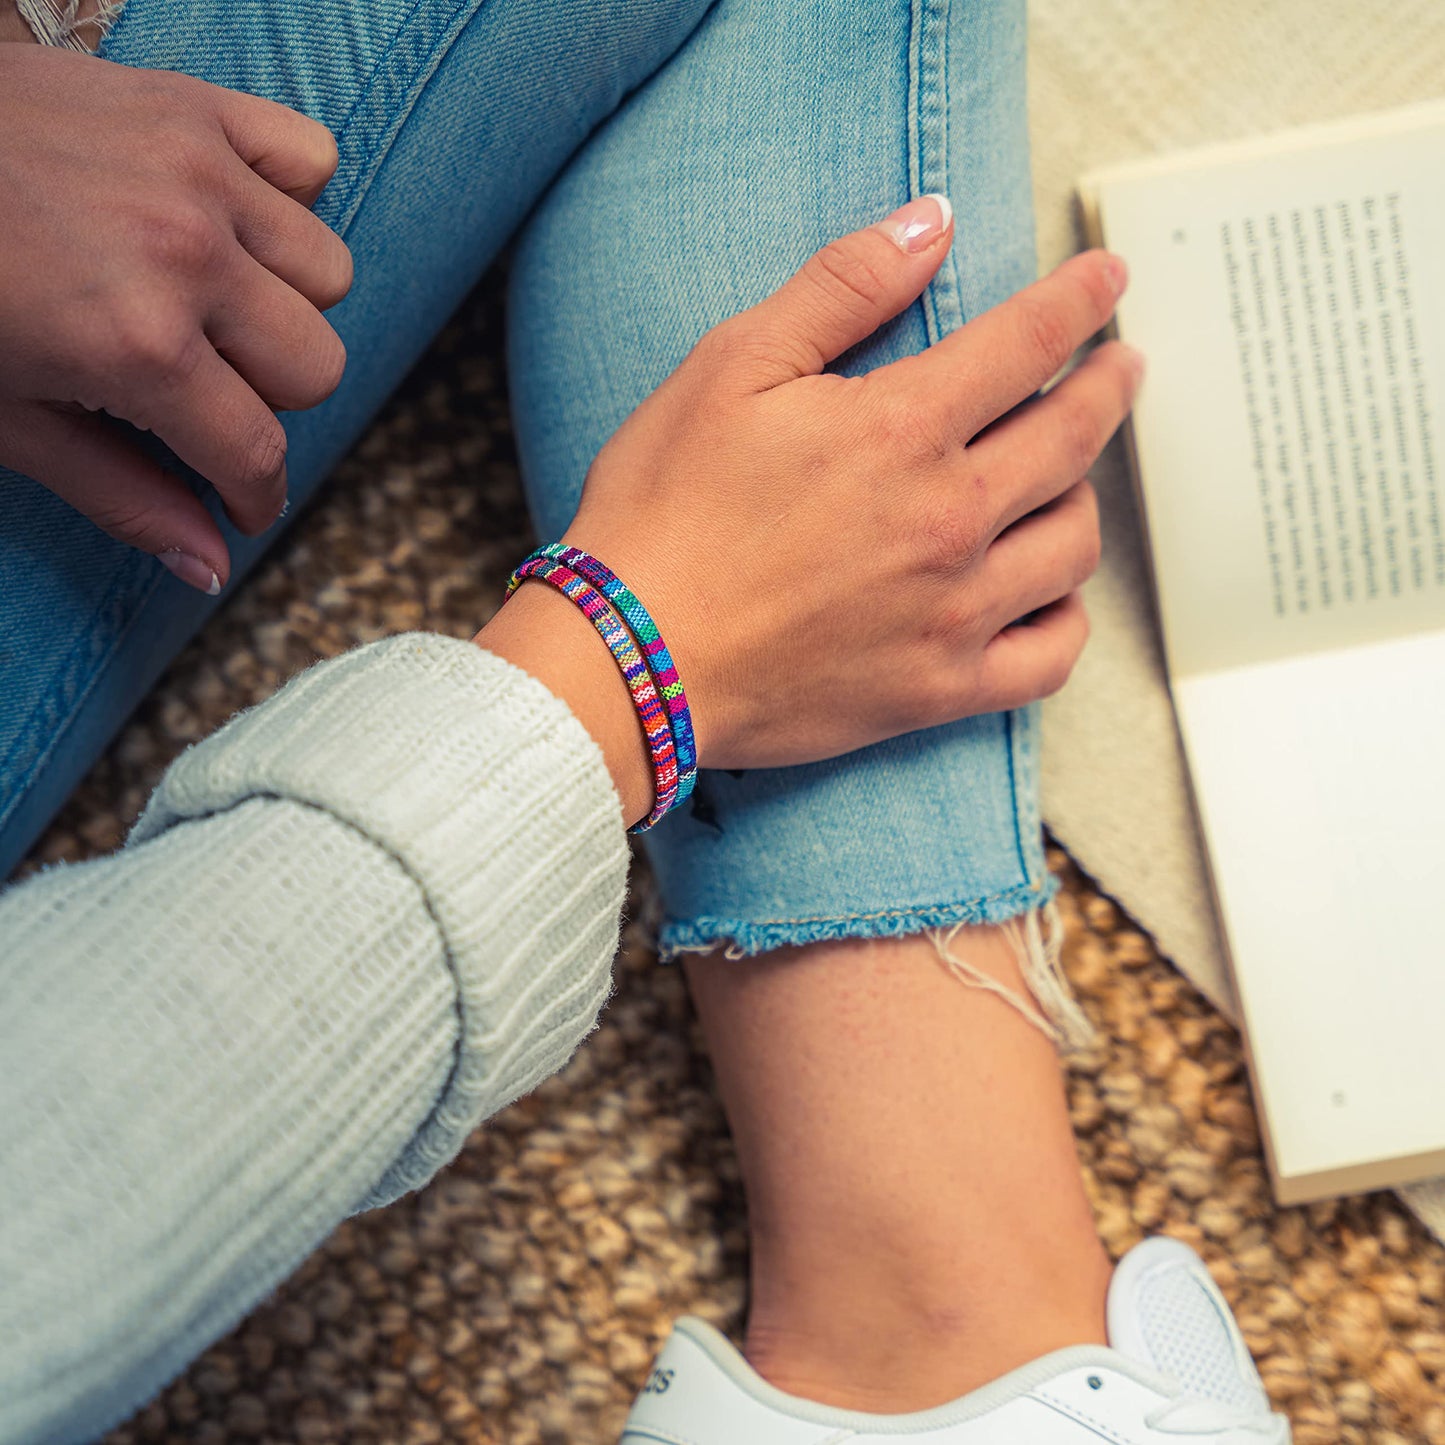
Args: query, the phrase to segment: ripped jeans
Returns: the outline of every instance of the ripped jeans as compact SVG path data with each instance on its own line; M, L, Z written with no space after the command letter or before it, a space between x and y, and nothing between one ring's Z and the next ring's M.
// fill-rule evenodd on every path
M512 400L528 498L539 535L559 536L575 510L589 459L707 328L773 290L812 250L927 190L950 194L957 215L954 249L926 296L845 359L845 370L862 371L918 350L1032 280L1034 261L1026 128L1023 5L1015 0L319 0L305 5L226 0L122 0L99 49L112 62L181 71L287 103L327 125L337 137L341 164L315 209L352 247L356 285L330 316L351 357L341 389L319 408L287 415L292 516L350 445L502 245L516 238L509 311ZM1077 1021L1057 983L1039 913L1051 897L1037 801L1038 720L1034 709L969 719L807 767L702 776L691 804L645 837L664 903L663 956L725 944L734 956L820 939L933 931L942 953L955 924L1009 922L1032 985L1063 1034ZM162 669L217 604L172 579L159 563L110 540L32 481L0 471L0 667L0 875L17 862ZM249 540L226 528L238 576L275 536ZM31 11L63 9L68 0L28 0Z

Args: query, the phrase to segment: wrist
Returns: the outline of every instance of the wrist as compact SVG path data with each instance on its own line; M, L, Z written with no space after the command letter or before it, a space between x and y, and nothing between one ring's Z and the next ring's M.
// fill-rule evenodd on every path
M565 596L540 582L524 582L513 596L472 640L476 645L523 669L565 702L599 746L620 799L626 827L646 817L653 804L654 775L646 738L625 681L607 646L585 615Z
M560 538L561 543L576 547L599 559L625 583L647 610L664 641L686 691L697 761L702 766L718 766L706 760L717 755L717 741L723 733L724 711L718 704L733 693L716 671L721 631L717 618L709 614L692 570L669 566L662 558L662 548L640 544L638 539L587 517L584 510Z

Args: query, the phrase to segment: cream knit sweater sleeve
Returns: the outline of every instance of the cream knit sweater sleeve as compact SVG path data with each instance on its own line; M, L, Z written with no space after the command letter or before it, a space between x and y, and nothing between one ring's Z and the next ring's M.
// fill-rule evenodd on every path
M0 1443L84 1441L126 1416L273 1289L347 1215L423 1185L482 1121L562 1065L593 1026L608 993L629 858L619 802L597 747L563 703L523 672L467 643L418 633L380 642L319 665L182 756L170 769L122 851L91 863L54 868L0 895Z

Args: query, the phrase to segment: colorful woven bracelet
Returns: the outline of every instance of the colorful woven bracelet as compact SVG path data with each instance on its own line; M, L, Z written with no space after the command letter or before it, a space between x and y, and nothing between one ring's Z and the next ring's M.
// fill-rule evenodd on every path
M628 622L651 668L658 689L668 710L678 757L679 776L678 803L685 801L692 791L696 780L696 745L690 713L682 683L672 658L647 610L632 592L598 559L579 549L559 542L540 546L531 556L549 556L571 568L599 589L617 608Z
M572 600L592 622L608 646L623 673L645 733L653 765L655 790L654 805L647 818L630 831L643 832L654 826L678 801L678 768L675 744L667 713L659 697L651 672L619 613L597 588L564 564L549 557L533 554L516 569L509 583L506 596L510 597L522 580L531 577L548 583Z

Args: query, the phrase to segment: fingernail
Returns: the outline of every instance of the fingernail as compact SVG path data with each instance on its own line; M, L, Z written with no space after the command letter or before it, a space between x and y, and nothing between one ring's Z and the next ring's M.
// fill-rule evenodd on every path
M1123 344L1124 359L1136 384L1142 377L1146 369L1146 359L1143 353L1133 346Z
M1129 273L1127 265L1123 258L1113 253L1106 253L1105 262L1105 269L1114 291L1116 298L1122 295L1127 286Z
M211 568L198 559L178 550L168 550L158 554L158 560L182 581L211 597L217 596L221 589L219 578Z
M948 230L953 213L949 200L941 194L931 193L912 200L879 223L877 227L905 253L916 254L926 249Z

